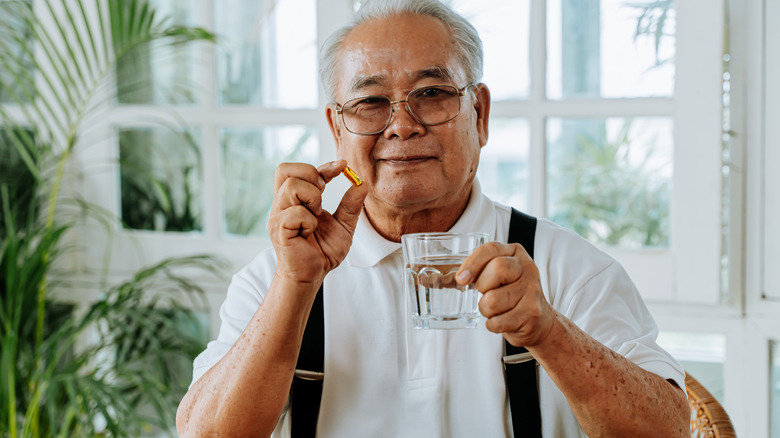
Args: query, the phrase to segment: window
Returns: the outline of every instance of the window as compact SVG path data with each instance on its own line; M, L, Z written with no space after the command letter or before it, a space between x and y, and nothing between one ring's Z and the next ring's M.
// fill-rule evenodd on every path
M726 338L722 334L679 332L660 332L658 339L659 344L674 356L683 366L686 371L697 379L720 403L724 403L724 364L726 360Z
M222 174L226 176L223 180L222 191L223 214L226 234L241 236L265 236L269 212L274 192L273 175L277 164L283 162L303 162L316 163L317 153L317 144L312 127L289 125L281 127L245 128L222 128L219 132Z
M23 11L32 7L32 0L6 0L0 6L0 29L4 29L0 33L0 41L7 46L8 50L3 52L13 54L15 57L24 60L19 65L28 65L32 69L32 61L31 54L24 51L21 45L12 37L15 35L29 40L31 30L24 20L20 18L24 15ZM8 67L4 66L0 71L0 104L14 102L24 102L29 101L32 96L27 96L13 81L14 71L8 71Z
M177 130L165 128L123 128L118 131L120 163L121 216L126 227L132 229L143 230L189 232L202 230L203 217L201 163L198 132Z

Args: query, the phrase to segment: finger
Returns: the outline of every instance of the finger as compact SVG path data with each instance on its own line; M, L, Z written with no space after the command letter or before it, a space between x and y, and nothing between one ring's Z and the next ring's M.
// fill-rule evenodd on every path
M489 317L486 322L486 328L493 333L516 333L518 337L523 337L523 329L524 321L521 315L517 315L521 312L513 310L512 311L503 313L492 317Z
M289 179L297 179L306 181L322 190L324 189L326 182L324 178L320 174L319 170L310 164L302 163L282 163L277 167L274 178L274 193L278 192L281 186Z
M481 296L478 305L480 313L487 318L491 318L505 313L515 308L523 297L523 292L518 289L518 283L513 283L502 287L488 291Z
M502 256L491 259L485 267L473 281L476 289L483 293L517 281L520 279L523 273L523 267L521 261L512 256Z
M307 237L312 234L317 227L318 221L316 217L304 206L298 205L286 209L278 214L273 223L269 222L269 235L278 237L278 241L288 240L298 237Z
M352 186L347 190L333 215L335 219L345 227L350 233L354 233L355 227L361 212L364 201L368 193L367 185Z
M274 197L273 208L280 210L284 210L295 205L303 205L315 215L320 215L322 207L322 191L316 186L307 181L295 178L290 178L285 181L277 191Z
M340 174L343 169L347 166L346 160L338 160L326 163L318 167L317 169L323 179L327 183Z
M483 270L491 260L497 257L502 257L513 256L519 250L524 251L519 244L504 244L495 241L484 244L477 248L462 264L455 279L461 284L469 284L475 281L480 275Z
M528 346L535 345L549 327L550 323L550 313L545 314L539 305L529 305L521 304L507 312L488 318L486 322L486 328L491 332L504 334L507 339L515 346ZM530 300L530 297L524 297L524 300Z

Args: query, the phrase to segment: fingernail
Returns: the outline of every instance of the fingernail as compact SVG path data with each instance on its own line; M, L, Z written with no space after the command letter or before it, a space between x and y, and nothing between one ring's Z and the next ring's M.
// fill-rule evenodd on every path
M324 189L326 185L326 183L323 177L321 176L319 176L318 181L318 185L320 189Z
M457 275L457 279L460 283L465 284L467 284L471 282L471 274L468 270L464 270Z

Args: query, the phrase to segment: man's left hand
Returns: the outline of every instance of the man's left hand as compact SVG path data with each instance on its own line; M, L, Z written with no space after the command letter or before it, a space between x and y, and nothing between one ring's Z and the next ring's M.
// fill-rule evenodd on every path
M555 322L557 313L547 301L543 294L538 270L532 259L520 244L504 244L497 242L489 242L476 249L463 263L456 277L457 281L462 284L473 283L482 294L479 304L480 313L487 318L486 326L489 331L502 334L511 344L517 346L533 346L542 342L549 333Z

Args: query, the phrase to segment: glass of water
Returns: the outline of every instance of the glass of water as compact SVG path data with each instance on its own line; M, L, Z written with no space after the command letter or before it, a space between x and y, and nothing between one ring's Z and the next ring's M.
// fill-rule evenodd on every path
M405 269L404 274L407 294L410 295L413 323L416 328L426 329L475 328L481 316L478 309L479 293L473 284L465 285L458 284L455 277L463 261L479 246L487 242L488 234L476 233L421 233L402 235L402 243Z

